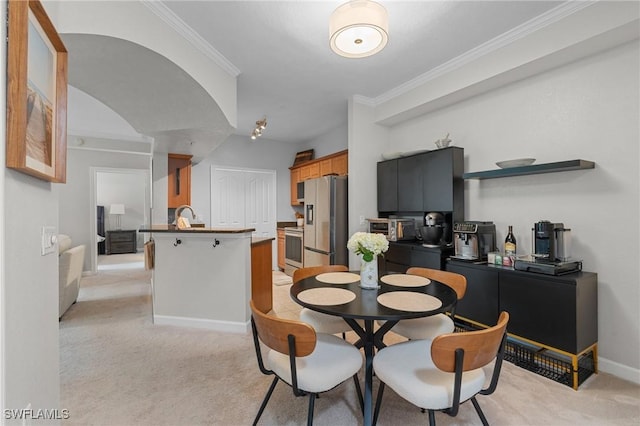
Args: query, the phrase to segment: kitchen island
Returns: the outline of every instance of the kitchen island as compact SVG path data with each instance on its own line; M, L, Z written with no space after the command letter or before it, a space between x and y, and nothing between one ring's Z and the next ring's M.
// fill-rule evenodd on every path
M252 239L253 228L197 228L179 229L172 225L155 225L148 227L142 227L139 232L150 233L155 245L154 266L152 280L152 298L153 320L155 324L170 325L203 328L220 331L243 333L248 332L250 323L249 301L251 297L252 277L252 243L263 245L265 238Z

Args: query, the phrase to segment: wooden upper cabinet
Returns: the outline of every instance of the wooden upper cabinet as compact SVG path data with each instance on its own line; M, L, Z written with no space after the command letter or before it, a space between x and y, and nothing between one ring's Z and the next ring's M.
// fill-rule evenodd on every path
M291 205L300 205L297 198L297 184L306 180L333 174L343 176L348 174L348 151L344 150L337 153L306 162L303 164L290 168L291 174Z
M182 205L191 205L191 155L175 154L168 154L168 208L176 208Z

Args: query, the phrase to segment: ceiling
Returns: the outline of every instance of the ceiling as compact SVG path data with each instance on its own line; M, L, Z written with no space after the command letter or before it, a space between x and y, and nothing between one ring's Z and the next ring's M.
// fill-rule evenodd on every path
M257 121L266 115L268 122L262 140L266 139L294 143L304 143L347 123L347 98L357 95L375 99L531 20L563 3L559 1L419 1L378 0L389 12L389 42L382 52L367 58L349 60L330 51L328 29L330 15L343 1L170 1L148 3L151 8L160 8L189 32L193 31L239 71L237 83L237 129L227 128L215 118L221 115L215 103L205 97L201 88L176 66L151 54L137 54L139 46L106 37L79 35L62 35L70 54L69 82L105 103L125 118L139 132L156 137L175 138L209 138L232 133L249 136ZM140 82L153 94L154 107L145 108L140 102ZM106 51L118 56L118 62L108 55L94 55ZM164 119L155 110L160 108L172 119ZM168 80L175 82L173 90L166 90ZM117 79L113 75L128 76Z

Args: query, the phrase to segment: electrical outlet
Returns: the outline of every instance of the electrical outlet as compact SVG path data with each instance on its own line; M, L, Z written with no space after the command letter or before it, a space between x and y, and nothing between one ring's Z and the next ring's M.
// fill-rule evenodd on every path
M52 226L42 226L41 249L41 255L44 256L51 253L54 253L56 250L57 237L56 232L56 227Z

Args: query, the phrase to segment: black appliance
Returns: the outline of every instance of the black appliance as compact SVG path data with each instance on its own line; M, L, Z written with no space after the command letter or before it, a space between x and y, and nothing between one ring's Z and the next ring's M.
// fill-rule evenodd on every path
M418 239L423 241L423 246L428 247L438 247L451 245L452 240L452 235L451 231L452 227L452 212L427 212L423 218L423 226L416 228L416 236Z

